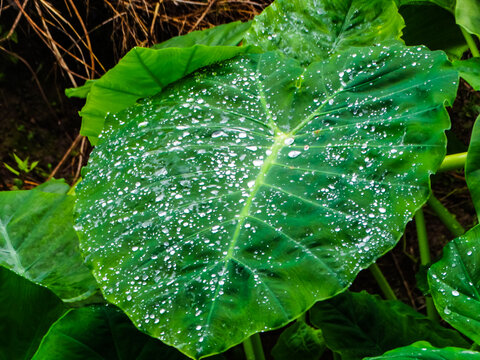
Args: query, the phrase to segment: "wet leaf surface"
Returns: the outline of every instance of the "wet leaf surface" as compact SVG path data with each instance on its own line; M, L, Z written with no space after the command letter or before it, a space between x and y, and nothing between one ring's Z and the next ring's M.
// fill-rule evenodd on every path
M333 59L313 64L306 68L276 52L241 57L207 69L174 84L158 95L120 114L117 120L125 125L107 134L94 152L78 190L77 223L82 249L107 299L122 308L139 328L195 358L223 351L256 332L284 326L319 300L331 297L349 286L357 274L394 246L412 215L426 200L429 194L429 174L435 171L445 155L445 129L450 125L443 101L451 102L455 95L458 76L449 66L444 55L396 44L385 47L353 49Z
M380 356L369 358L365 358L365 360L382 360L392 359L409 360L407 359L416 360L476 360L480 359L480 353L465 349L452 347L438 348L433 347L427 342L421 341L423 342L417 342L409 346L404 347L392 350Z

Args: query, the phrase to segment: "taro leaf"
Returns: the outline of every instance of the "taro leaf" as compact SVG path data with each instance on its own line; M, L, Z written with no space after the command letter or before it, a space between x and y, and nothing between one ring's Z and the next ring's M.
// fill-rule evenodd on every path
M254 49L250 47L195 45L187 48L176 48L154 49L136 47L126 54L117 65L100 78L91 84L86 103L80 112L82 117L81 134L89 137L92 144L96 144L104 125L105 118L108 113L116 113L134 104L138 99L156 94L169 84L198 69L252 50Z
M297 317L318 300L329 298L349 286L356 274L394 246L412 215L426 200L429 194L429 174L437 169L445 154L445 129L450 125L444 103L455 98L457 75L442 52L431 53L423 48L407 48L396 42L388 47L356 48L336 57L305 68L278 52L250 55L230 60L180 81L150 100L118 115L125 125L109 133L93 153L83 179L77 190L76 215L82 250L108 300L123 309L140 329L196 358L225 350L253 333L282 326Z
M93 85L97 80L87 80L84 85L74 88L69 88L65 90L65 93L67 97L87 98L88 93L90 92L91 88Z
M0 360L30 360L51 324L55 322L63 313L65 309L61 301L49 290L34 284L6 269L0 267L0 335Z
M64 179L53 179L51 180L46 182L36 187L35 190L49 193L53 193L63 195L67 194L70 189L70 186L66 183Z
M365 292L355 293L347 291L331 299L317 303L310 311L310 319L313 325L321 329L323 333L327 347L341 354L343 360L362 359L366 356L376 356L395 348L408 345L416 341L425 340L436 346L470 346L455 330L447 329L430 320L410 307L399 301L387 300L381 300L378 296L369 294Z
M364 360L373 360L394 359L409 360L407 359L416 360L480 360L480 353L473 351L460 348L450 347L441 348L441 349L433 347L427 342L423 341L419 341L409 346L398 348L387 352L381 356L365 358Z
M257 45L268 51L279 49L289 56L300 60L304 63L325 59L334 54L355 46L368 46L388 40L399 40L404 23L393 0L277 0L259 15L255 17L252 26L246 34L245 39L247 44Z
M122 312L111 306L92 306L69 311L53 325L43 339L32 360L55 360L59 359L78 360L88 359L93 360L186 360L187 358L175 349L138 331Z
M290 360L295 358L299 359L318 360L322 355L326 347L321 330L315 329L311 327L302 321L296 321L295 323L282 332L276 344L272 350L272 355L275 360Z
M471 34L476 34L474 35L480 36L480 0L456 0L455 13L455 17L458 25L462 26L465 30Z
M465 60L461 60L452 62L454 66L459 72L461 77L469 83L476 91L480 91L480 58L476 57Z
M239 21L217 26L209 29L198 31L194 31L182 36L178 36L156 45L152 46L153 49L158 49L172 47L179 47L181 48L193 46L197 44L201 44L211 46L234 46L239 44L242 40L246 31L251 27L251 21L244 23Z
M465 175L467 184L475 207L478 216L480 216L480 115L476 120L472 132L465 167Z
M432 50L443 50L448 54L450 58L459 59L468 48L468 47L459 27L455 22L454 16L448 11L438 6L430 4L414 5L402 6L399 11L405 21L405 26L402 37L406 45L425 45Z
M75 197L57 192L65 192L65 186L56 181L43 185L37 189L25 191L12 191L0 192L0 265L9 269L35 283L48 288L65 301L70 302L86 299L97 290L97 285L89 270L84 264L78 248L78 238L73 227L73 208Z
M464 235L450 242L444 249L443 257L429 268L429 284L435 305L442 318L455 328L476 342L480 343L480 228L479 224Z
M451 12L452 13L454 12L456 0L396 0L396 2L399 7L401 6L413 4L418 5L422 5L426 3L431 3L443 8Z

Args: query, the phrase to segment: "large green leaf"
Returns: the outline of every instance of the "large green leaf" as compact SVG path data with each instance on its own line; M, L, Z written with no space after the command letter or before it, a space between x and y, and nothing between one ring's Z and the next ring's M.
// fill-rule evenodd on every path
M93 294L97 289L97 285L89 270L84 264L78 248L78 238L73 227L73 208L75 197L64 194L66 185L58 182L48 183L37 189L25 191L12 191L0 192L0 265L13 271L31 281L43 286L47 287L65 301L69 302L82 300Z
M399 10L405 21L405 26L402 37L407 45L425 45L432 50L444 50L450 58L459 59L468 48L468 47L459 27L455 22L454 16L448 11L438 6L431 4L421 4L419 5L412 5L402 6Z
M138 47L134 48L121 59L118 64L99 79L87 85L89 89L85 106L81 109L82 122L80 134L88 136L93 145L97 143L99 135L103 129L106 115L110 113L114 114L134 104L138 99L156 94L169 84L198 69L252 50L251 47L195 45L191 47L183 48L171 47L160 49L142 48ZM77 93L84 94L86 91L76 89L73 96Z
M428 342L420 341L408 346L392 350L380 356L367 358L364 360L377 360L390 359L409 360L407 359L416 360L476 360L480 359L480 353L473 351L460 348L451 347L439 348L432 347Z
M429 282L432 296L439 314L451 325L476 342L480 343L480 226L478 225L464 235L455 239L445 247L443 257L429 268Z
M366 293L355 293L347 291L329 300L317 303L310 311L310 319L313 325L321 329L323 333L327 347L341 354L343 360L351 360L362 359L367 356L376 356L395 348L408 345L416 341L425 340L436 346L470 346L456 331L444 328L400 301L382 300L377 296Z
M187 358L175 349L167 346L158 340L152 338L138 331L122 312L111 306L94 306L71 310L53 324L43 339L32 360L57 360L61 359L70 360L133 360L186 360Z
M471 34L476 34L474 35L480 36L480 0L456 0L455 13L455 17L458 24Z
M465 167L465 176L468 187L478 216L480 217L480 115L476 120L472 131Z
M304 63L327 58L333 54L340 52L353 46L369 46L387 40L400 39L401 30L404 25L402 17L398 13L394 0L276 0L273 4L266 8L259 16L255 17L252 26L245 36L246 43L260 46L266 50L281 50L288 56L299 59Z
M37 348L42 338L52 324L61 316L65 309L61 301L51 292L47 289L38 286L6 269L0 267L0 360L30 360Z
M295 358L299 359L318 360L322 355L326 347L321 330L313 328L302 321L297 321L290 326L280 335L276 344L272 350L272 355L275 360L290 360Z
M242 40L246 31L250 28L252 21L244 23L238 21L217 26L209 29L198 31L194 31L184 35L175 37L156 45L152 46L153 49L158 49L172 47L178 47L182 48L189 47L199 44L211 46L237 46Z
M469 83L476 91L480 91L480 58L476 57L465 60L460 60L452 62L454 66L459 72L461 77Z
M356 274L394 246L412 215L426 200L429 194L429 174L436 170L445 155L445 129L450 125L443 101L451 102L455 96L458 73L452 69L443 53L432 53L422 48L406 48L396 42L388 47L356 48L336 57L305 68L278 52L240 57L200 72L173 85L157 96L120 114L124 126L108 134L93 153L79 189L76 210L82 248L106 297L125 311L139 328L192 356L199 357L222 351L256 332L282 326L298 316L318 300L329 298L349 286Z

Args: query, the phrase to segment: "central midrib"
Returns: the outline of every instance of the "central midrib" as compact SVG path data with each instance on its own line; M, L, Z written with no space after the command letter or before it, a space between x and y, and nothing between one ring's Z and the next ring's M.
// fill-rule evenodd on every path
M6 226L0 219L0 233L3 237L5 241L6 249L10 254L13 261L13 268L12 270L18 274L21 275L25 276L26 271L22 264L21 263L20 259L12 243L6 228Z

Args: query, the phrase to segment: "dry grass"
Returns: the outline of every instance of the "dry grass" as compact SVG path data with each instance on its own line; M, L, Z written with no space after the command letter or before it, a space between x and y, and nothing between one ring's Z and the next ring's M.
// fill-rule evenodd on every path
M104 62L115 62L134 46L150 46L174 36L236 20L248 20L261 11L271 0L103 0L89 1L59 0L0 0L0 15L12 20L9 28L0 40L0 51L9 51L5 45L18 30L32 34L46 45L53 55L59 68L73 86L77 86L87 79L97 78L107 70ZM110 55L113 59L102 58L98 49L105 48L105 41L111 48ZM100 32L107 35L111 39L95 36Z

